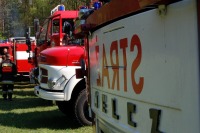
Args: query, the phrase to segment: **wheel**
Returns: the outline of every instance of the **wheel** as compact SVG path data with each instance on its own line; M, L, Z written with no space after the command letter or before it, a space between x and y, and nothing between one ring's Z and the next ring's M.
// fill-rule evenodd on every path
M92 125L92 119L93 118L89 117L89 111L87 98L86 94L86 90L84 90L86 89L82 90L79 94L75 103L75 108L74 108L75 110L74 111L76 119L81 125Z
M56 101L56 103L58 107L61 112L68 116L72 116L73 114L72 104L71 101Z

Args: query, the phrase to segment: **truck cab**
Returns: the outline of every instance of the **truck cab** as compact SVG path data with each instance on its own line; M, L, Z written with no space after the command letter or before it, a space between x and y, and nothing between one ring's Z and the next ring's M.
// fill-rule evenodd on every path
M41 33L40 31L38 35L37 62L38 62L37 66L38 70L37 81L38 85L34 87L34 91L37 96L44 99L49 100L55 101L59 109L65 114L73 119L81 125L91 125L91 119L89 116L89 112L88 108L86 92L85 79L83 78L77 80L75 70L80 67L85 55L84 52L84 44L83 39L79 38L80 39L75 39L73 35L74 25L74 21L78 16L78 11L55 11L55 13L53 9L53 15L48 19L43 27L47 28L41 28Z
M51 16L44 20L44 21L41 27L38 19L36 19L35 18L34 23L35 35L37 40L36 47L34 50L32 59L34 63L35 67L30 71L30 82L34 83L38 83L38 78L37 80L39 70L38 69L38 62L40 53L45 49L57 46L61 46L65 45L65 44L67 37L66 37L69 31L74 29L70 29L67 27L73 27L74 23L73 21L78 15L78 11L76 10L65 10L65 6L63 5L59 5L55 7L55 8L51 10Z

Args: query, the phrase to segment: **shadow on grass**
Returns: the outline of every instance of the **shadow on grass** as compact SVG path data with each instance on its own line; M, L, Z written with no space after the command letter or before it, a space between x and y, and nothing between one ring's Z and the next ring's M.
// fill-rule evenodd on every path
M53 106L53 102L51 101L45 100L40 98L34 97L36 98L13 98L13 101L4 101L1 97L0 102L0 110L6 111L10 111L16 109L24 109L31 108L42 107Z
M38 112L38 111L26 113L16 114L18 113L8 113L0 114L0 122L2 126L12 127L24 129L32 129L45 128L57 130L68 129L76 129L80 127L79 125L73 122L73 120L67 117L58 110L53 110L49 111L44 111Z
M34 89L32 88L24 89L20 89L16 88L18 89L14 89L13 94L14 97L23 96L27 96L25 97L30 96L36 96L34 93Z
M18 88L14 87L13 93L13 97L23 96L27 96L25 97L30 96L36 96L34 93L34 88ZM0 98L2 98L2 88L1 87L3 86L0 85Z
M31 108L42 107L51 106L53 105L52 101L42 99L38 97L34 94L34 91L35 90L27 88L29 89L14 89L13 96L13 101L9 102L11 101L4 101L1 95L0 102L0 110L7 111L13 110L16 109L22 109Z
M58 110L58 107L50 101L42 99L34 95L33 89L16 89L18 90L14 90L13 101L4 101L2 97L0 97L0 124L1 126L18 128L23 129L30 129L45 128L57 130L68 129L76 129L80 127L80 125L73 120L72 117L68 117Z

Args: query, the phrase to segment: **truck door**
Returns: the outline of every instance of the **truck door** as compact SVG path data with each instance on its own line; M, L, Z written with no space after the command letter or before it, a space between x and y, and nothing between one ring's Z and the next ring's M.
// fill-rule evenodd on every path
M12 42L14 42L13 45L13 60L16 64L18 71L19 74L24 75L28 74L31 68L33 68L33 65L32 64L28 62L29 53L26 52L27 48L26 42L25 38L23 39L16 39ZM32 57L32 52L30 52L30 57Z

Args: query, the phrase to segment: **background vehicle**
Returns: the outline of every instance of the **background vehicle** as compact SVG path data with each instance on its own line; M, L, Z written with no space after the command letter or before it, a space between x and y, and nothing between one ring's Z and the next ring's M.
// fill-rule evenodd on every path
M114 132L137 133L159 133L163 132L170 133L186 133L191 132L196 133L200 133L200 106L199 61L200 29L200 0L184 0L180 1L160 0L145 0L141 1L137 0L112 0L85 18L85 23L77 27L76 34L86 36L88 43L86 46L88 60L86 61L88 74L88 87L90 94L90 105L95 116L95 132L100 133Z
M73 19L75 19L78 15L78 11L72 10L65 10L65 9L64 5L57 5L51 12L51 16L48 17L44 22L42 26L39 25L39 20L37 19L34 20L34 27L36 34L37 42L37 46L34 51L33 54L32 60L35 66L35 68L30 71L30 82L37 83L38 71L38 58L41 52L42 51L48 48L56 46L60 46L65 45L64 43L67 37L65 36L65 32L67 32L68 28L71 28L70 25L73 25ZM69 34L71 33L66 33Z
M29 74L30 69L32 69L34 67L33 64L29 63L28 58L29 56L32 57L32 52L28 53L26 50L27 50L26 39L25 37L10 37L8 41L1 43L0 44L0 55L1 55L5 54L3 52L4 48L8 49L8 53L11 55L11 59L13 60L17 67L18 73L18 75L28 76ZM36 44L35 37L31 37L30 40L31 44L30 45L31 51L33 51L36 46Z
M40 97L44 99L56 101L59 108L62 112L69 116L73 116L81 125L91 125L91 120L89 117L88 107L86 94L85 80L84 78L80 79L76 79L75 69L80 68L81 62L84 58L84 48L82 39L74 39L72 34L74 29L74 21L78 16L78 11L55 11L49 19L47 24L45 24L47 28L42 29L41 33L39 33L38 41L37 45L39 50L37 50L38 56L38 75L38 84L35 88L35 94ZM59 5L58 8L62 8Z

